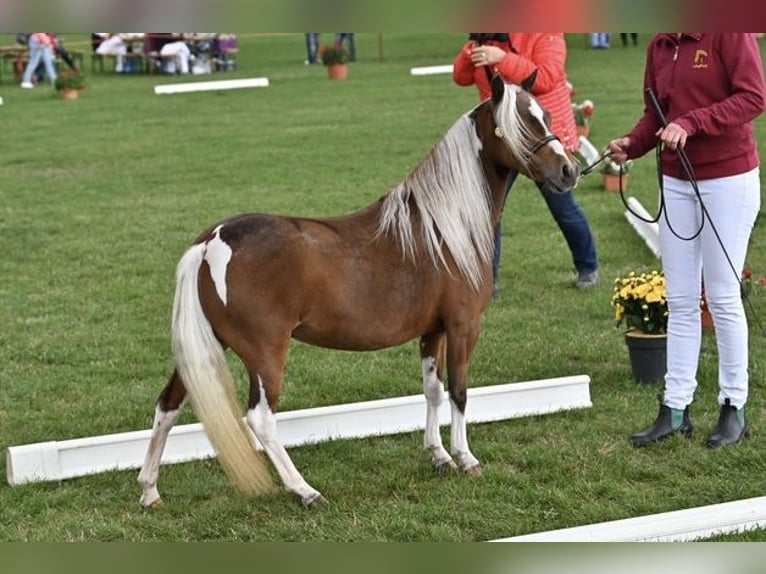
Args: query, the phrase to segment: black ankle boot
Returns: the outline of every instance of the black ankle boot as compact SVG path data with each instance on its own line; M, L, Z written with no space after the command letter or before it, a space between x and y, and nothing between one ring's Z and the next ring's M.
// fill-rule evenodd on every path
M738 409L730 404L730 400L727 398L721 408L717 424L709 438L707 444L710 448L714 448L739 443L744 436L746 429L744 422L744 411L741 421L738 415Z
M659 413L656 420L649 428L631 435L629 439L632 444L637 447L646 446L667 438L677 433L681 433L683 436L690 437L693 432L693 427L689 415L689 405L684 409L682 420L680 427L674 429L672 425L672 412L670 407L660 404Z

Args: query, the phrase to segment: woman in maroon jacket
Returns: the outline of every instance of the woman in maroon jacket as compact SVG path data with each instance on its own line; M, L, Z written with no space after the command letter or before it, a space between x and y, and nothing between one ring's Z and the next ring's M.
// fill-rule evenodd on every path
M693 432L688 410L696 387L701 337L699 304L702 282L715 325L718 355L719 421L707 441L711 448L740 442L746 431L744 407L748 397L748 329L739 283L754 222L760 207L759 160L752 123L766 107L763 70L759 46L749 33L674 33L654 35L648 46L645 74L645 111L629 135L612 140L608 147L617 163L643 155L662 142L661 164L664 211L660 220L660 242L669 309L667 359L664 395L656 421L646 430L631 435L630 440L635 446L644 446L678 433L688 436ZM655 110L650 94L655 96L665 121ZM685 168L683 156L689 159Z

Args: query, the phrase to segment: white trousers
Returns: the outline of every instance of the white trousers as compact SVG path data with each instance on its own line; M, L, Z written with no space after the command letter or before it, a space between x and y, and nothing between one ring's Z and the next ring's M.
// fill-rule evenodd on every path
M101 42L96 49L96 53L102 55L111 55L115 56L115 71L121 72L123 68L124 57L127 52L127 46L123 40L118 36L111 36Z
M189 47L183 41L178 41L166 44L161 48L160 53L161 56L174 58L174 67L171 71L169 68L166 72L173 73L177 70L182 74L189 74L189 61L191 54Z
M698 182L698 190L708 214L703 218L700 202L689 182L663 175L665 210L659 222L660 242L664 272L666 277L669 314L664 404L674 409L683 409L692 402L696 387L701 339L700 298L703 280L706 298L714 321L718 356L719 405L727 398L734 407L741 408L746 403L748 395L748 329L739 283L754 222L760 207L759 168L743 174ZM689 240L701 227L701 233Z

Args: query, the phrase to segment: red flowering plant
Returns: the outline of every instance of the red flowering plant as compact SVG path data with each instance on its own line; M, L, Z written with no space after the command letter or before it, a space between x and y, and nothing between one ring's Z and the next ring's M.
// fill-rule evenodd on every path
M344 64L348 62L350 58L350 54L342 45L336 44L331 45L324 45L319 48L319 55L322 62L326 66L338 64Z
M742 272L740 283L741 295L743 299L748 298L752 293L754 282L757 287L761 288L766 287L766 276L762 276L756 281L754 281L752 268L746 264ZM700 300L700 310L705 311L709 309L706 301L704 285L703 284Z
M576 126L588 127L590 126L595 108L594 104L591 100L587 99L579 103L572 102L572 107L575 119Z
M741 288L742 298L745 299L751 294L759 294L760 288L766 288L766 276L761 276L756 281L751 266L746 265L743 270L741 278Z
M87 86L85 78L80 71L75 69L76 70L64 70L57 75L54 85L55 89L57 92L65 90L76 90L78 91L85 90Z

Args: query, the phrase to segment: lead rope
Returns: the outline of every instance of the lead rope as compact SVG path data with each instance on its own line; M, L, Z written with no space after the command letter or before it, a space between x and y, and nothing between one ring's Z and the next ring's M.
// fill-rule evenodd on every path
M661 155L662 145L660 141L656 148L656 158L660 197L660 205L656 217L648 220L631 209L626 200L622 184L623 169L621 164L619 171L619 190L621 201L628 211L639 220L649 223L657 223L664 212L669 231L679 239L687 241L695 239L701 232L707 220L739 285L741 294L762 336L766 337L766 329L761 321L749 295L742 282L741 274L737 272L718 232L702 199L692 167L684 149L679 146L676 150L681 164L700 204L701 214L701 221L700 226L690 237L684 237L680 235L673 229L665 207L664 193L661 170ZM656 113L663 127L667 127L667 122L654 93L650 87L645 90L652 103ZM611 154L607 149L597 160L582 171L581 177L588 174Z

